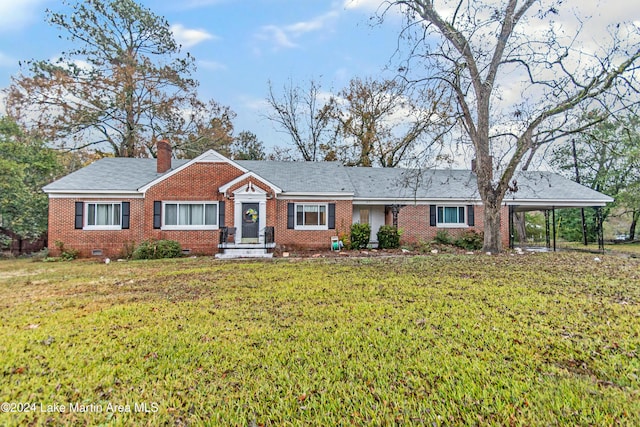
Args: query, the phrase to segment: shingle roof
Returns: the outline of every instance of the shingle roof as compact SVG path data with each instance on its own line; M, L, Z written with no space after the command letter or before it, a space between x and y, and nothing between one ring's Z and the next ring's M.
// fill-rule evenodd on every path
M386 199L390 201L419 199L424 200L479 200L475 174L467 170L413 170L397 168L355 168L345 167L336 162L286 162L264 161L236 161L238 165L258 175L282 189L284 193L308 193L312 194L341 193L362 200ZM106 158L97 161L88 166L44 187L45 192L134 192L163 175L156 173L156 159ZM538 202L548 201L550 206L556 202L565 204L592 202L596 204L603 204L614 199L550 172L520 172L514 177L518 192L506 194L505 202L522 203L526 201ZM190 161L173 159L172 170L184 165Z
M505 201L510 200L561 200L571 202L595 200L599 200L604 202L613 201L613 199L601 193L556 174L550 172L538 171L519 171L514 177L514 181L517 192L508 192L505 196Z
M384 198L399 199L443 199L470 200L479 198L474 174L466 170L415 170L395 168L347 168L357 198L372 199Z
M347 168L336 162L291 162L269 161L235 161L241 166L253 172L289 193L307 192L318 193L346 193L353 194L354 189L347 174Z
M157 173L156 159L120 158L103 158L44 187L44 191L134 191L162 175ZM173 169L185 164L189 160L179 160L173 159L172 164Z

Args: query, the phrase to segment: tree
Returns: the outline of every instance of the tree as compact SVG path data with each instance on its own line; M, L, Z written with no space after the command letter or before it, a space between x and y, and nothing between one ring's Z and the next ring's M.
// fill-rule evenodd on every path
M56 152L48 147L41 141L28 135L13 121L3 116L0 120L0 226L11 231L24 239L34 239L40 237L47 229L47 217L48 199L41 189L45 185L52 181L62 170Z
M630 234L635 235L635 228L640 210L640 198L634 190L640 186L640 120L637 116L629 114L616 119L608 118L600 112L591 112L582 121L593 121L595 117L602 117L602 122L574 137L571 145L560 145L552 151L550 163L569 178L598 191L602 192L617 200L611 209L605 209L605 216L615 207L621 208L631 216ZM575 212L567 212L565 216L569 223L574 220ZM590 236L596 232L590 228ZM572 230L565 231L571 235Z
M408 95L406 86L395 80L378 81L370 79L353 78L348 86L339 93L336 110L341 133L347 143L337 156L345 165L368 167L374 166L395 167L408 157L412 155L429 128L433 127L439 105L433 96L426 100L427 106L420 104Z
M196 157L209 149L213 149L225 156L230 156L234 139L232 135L234 130L233 121L236 115L229 107L222 106L213 100L206 104L196 100L188 121L178 123L175 131L185 134L184 138L172 141L176 157L190 159Z
M180 56L180 46L176 44L167 21L132 0L86 0L72 4L72 11L67 15L47 10L49 23L56 26L68 35L68 39L76 46L53 61L31 60L23 64L28 71L14 78L7 97L7 110L10 115L24 125L41 132L42 137L68 148L96 147L104 151L105 144L116 156L131 157L154 155L153 147L157 138L168 138L176 145L189 144L188 134L206 134L211 117L201 114L206 105L196 99L197 83L190 77L195 69L194 58L188 54Z
M242 131L234 140L231 151L231 155L234 160L265 160L266 158L264 146L262 142L258 140L257 136L251 132L247 131Z
M619 205L626 209L624 213L630 215L631 219L629 226L628 240L634 241L637 236L637 227L640 220L640 175L635 175L634 182L625 187L618 195L616 199Z
M500 230L502 202L507 191L516 187L513 182L514 175L525 156L542 146L578 130L572 123L576 111L597 103L608 107L608 112L627 107L626 102L637 102L638 82L633 70L637 67L640 51L638 28L632 24L619 24L611 30L611 46L607 49L600 46L586 46L580 37L583 27L579 24L575 34L566 34L568 26L557 25L555 18L567 7L563 1L509 0L499 2L464 0L453 2L425 0L388 0L387 9L399 7L408 21L402 33L409 44L409 55L401 71L408 80L418 82L447 94L453 106L461 137L471 142L476 160L477 183L484 210L484 251L496 252L502 250Z
M308 91L289 82L284 88L284 93L281 98L277 97L270 81L267 101L272 111L266 116L284 132L290 136L294 146L304 161L335 160L335 143L337 135L337 129L333 122L333 112L335 101L332 95L325 100L322 99L321 86L315 80L310 80Z

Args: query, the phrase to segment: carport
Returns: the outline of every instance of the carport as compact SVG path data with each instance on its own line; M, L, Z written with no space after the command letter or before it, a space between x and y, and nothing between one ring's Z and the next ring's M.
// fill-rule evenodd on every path
M509 208L509 225L510 247L515 248L514 216L518 213L538 211L544 212L546 245L547 249L556 251L557 247L556 224L556 210L573 208L584 209L594 209L596 214L596 225L599 250L604 251L603 224L602 208L615 200L601 193L574 182L565 180L557 175L546 172L519 172L514 179L510 190L504 198L504 202Z

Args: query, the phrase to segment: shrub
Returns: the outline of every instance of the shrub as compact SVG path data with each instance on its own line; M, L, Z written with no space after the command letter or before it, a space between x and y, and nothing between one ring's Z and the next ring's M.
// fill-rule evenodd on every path
M370 238L371 228L369 224L354 223L351 227L351 238L350 236L351 244L352 249L359 249L366 248L369 243Z
M135 259L151 259L174 258L182 256L182 250L179 242L171 240L148 240L143 242L134 250L132 258Z
M136 248L135 241L125 241L121 250L119 254L119 258L124 259L132 259Z
M12 239L9 236L2 233L0 233L0 250L5 249L9 249Z
M449 245L453 242L449 234L446 230L439 230L436 235L434 241L434 242L438 244Z
M351 249L351 242L349 236L349 234L345 232L340 232L338 235L339 239L342 244L343 249Z
M484 241L483 233L478 233L472 230L463 232L463 234L454 241L454 245L461 248L468 250L478 250L482 249Z
M64 242L57 240L54 243L57 248L58 248L60 252L60 256L59 258L63 261L69 261L73 260L77 258L79 254L79 250L75 249L66 248Z
M378 243L380 249L397 249L400 245L400 233L396 226L390 225L382 225L377 233Z

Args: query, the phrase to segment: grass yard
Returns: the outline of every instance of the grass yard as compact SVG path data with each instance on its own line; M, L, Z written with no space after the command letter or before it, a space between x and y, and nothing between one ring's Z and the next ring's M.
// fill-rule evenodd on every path
M629 243L625 242L621 243L610 243L608 242L604 245L605 253L614 254L626 255L635 257L640 256L640 243ZM556 245L560 248L564 248L572 250L587 251L598 252L599 248L597 243L591 243L586 246L578 242L560 242Z
M0 425L225 425L253 426L321 425L640 425L640 260L606 256L595 262L593 254L548 253L517 256L445 255L419 257L319 259L222 262L207 258L99 264L94 262L46 263L23 260L0 261L0 402L4 402Z

